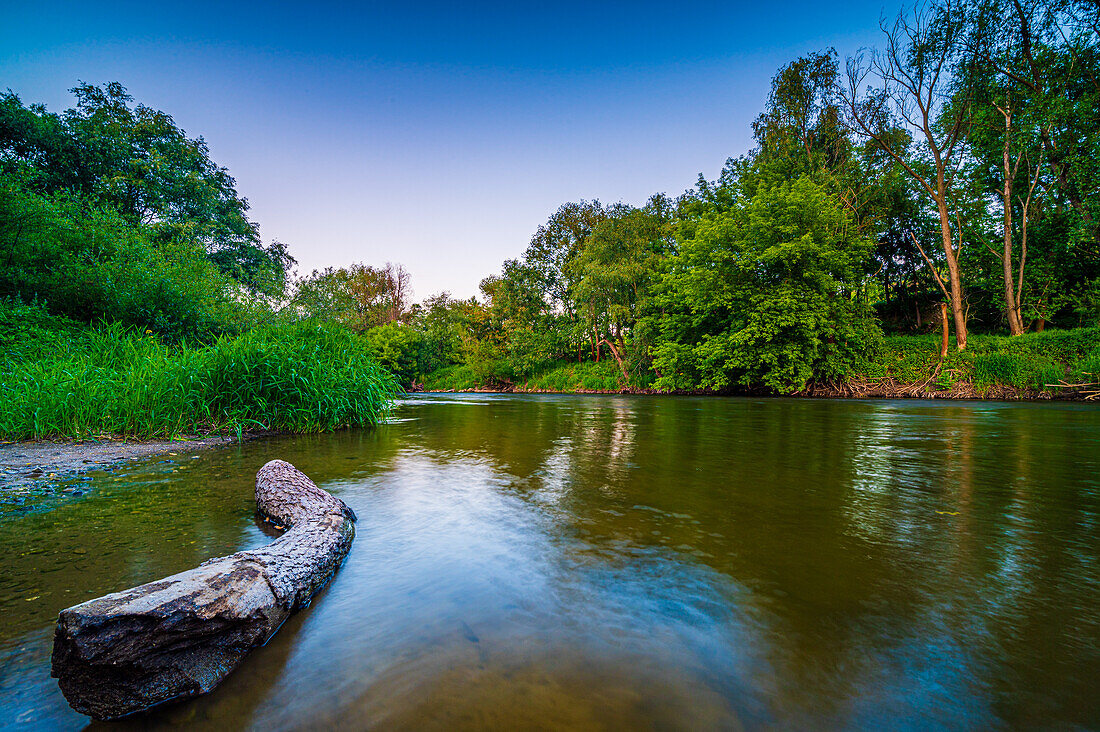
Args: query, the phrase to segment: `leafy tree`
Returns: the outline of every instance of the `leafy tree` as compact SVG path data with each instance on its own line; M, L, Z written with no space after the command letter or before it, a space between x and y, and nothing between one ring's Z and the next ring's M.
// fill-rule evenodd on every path
M584 248L568 265L574 280L572 298L581 320L597 347L606 345L619 366L625 382L629 382L631 374L627 364L639 346L636 325L652 294L652 288L659 278L663 261L673 249L672 203L665 197L657 194L642 209L621 205L608 209L608 217L596 225Z
M188 138L168 114L133 102L123 85L113 81L101 87L83 83L72 89L78 104L60 115L48 113L43 106L24 107L18 97L10 91L0 97L0 172L20 174L42 193L68 191L80 194L85 201L117 211L133 226L144 227L153 243L192 242L204 248L213 264L251 291L279 295L286 283L286 272L294 262L283 244L262 245L257 225L247 218L248 202L236 192L236 183L228 171L211 160L208 147L202 138Z
M812 378L840 377L862 362L878 338L878 330L856 293L860 265L871 249L871 242L857 234L842 206L805 175L795 180L760 189L744 206L703 218L694 229L690 239L682 239L658 288L656 326L663 340L655 349L654 366L658 387L674 389L694 388L763 387L786 392L799 390Z
M826 170L838 171L846 165L852 145L840 121L840 110L834 97L838 70L835 50L829 49L803 56L780 69L772 81L772 87L765 110L753 124L753 131L759 147L755 155L757 162L774 166L788 179L804 173Z
M536 232L523 256L524 264L536 273L541 283L541 289L553 308L559 309L571 318L575 315L570 294L575 278L570 268L570 263L583 249L589 237L597 224L607 218L607 212L599 201L582 201L563 204Z
M477 307L476 300L456 300L444 291L412 306L410 312L410 320L420 334L420 350L418 354L418 369L421 374L462 362L462 344L467 331L472 309Z
M388 262L383 268L357 263L343 268L328 268L314 272L297 282L290 306L301 317L337 322L362 333L383 324L407 320L409 313L410 278L406 268Z
M514 260L507 260L500 275L487 277L481 282L481 290L486 301L484 308L477 313L477 337L467 341L465 348L467 363L479 373L483 373L492 381L507 382L528 377L539 368L563 353L567 346L568 330L563 328L565 316L552 312L550 304L544 296L542 273L536 267Z

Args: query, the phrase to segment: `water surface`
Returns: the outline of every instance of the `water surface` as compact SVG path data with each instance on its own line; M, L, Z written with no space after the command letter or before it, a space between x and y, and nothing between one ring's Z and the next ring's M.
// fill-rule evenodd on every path
M60 608L192 567L206 558L261 545L272 538L253 518L252 478L269 458L286 458L352 506L360 517L352 550L333 583L212 694L114 727L219 729L620 729L1100 727L1100 410L1091 405L577 396L416 395L378 429L257 441L228 449L149 460L119 474L94 473L87 496L33 505L0 518L0 725L79 730L91 722L68 708L48 672L53 623Z

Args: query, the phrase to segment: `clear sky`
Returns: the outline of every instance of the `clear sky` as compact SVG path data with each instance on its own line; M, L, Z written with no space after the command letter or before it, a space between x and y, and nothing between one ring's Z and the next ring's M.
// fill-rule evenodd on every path
M843 55L879 41L879 17L897 13L893 2L617 2L231 3L0 2L0 86L56 112L71 106L74 83L120 81L139 102L166 111L192 136L204 136L216 162L230 169L266 239L286 241L303 272L333 264L401 262L410 270L417 299L445 289L463 298L476 293L479 280L521 253L535 230L563 201L584 199L641 203L656 191L674 195L693 185L700 171L713 179L725 159L751 148L751 120L762 110L775 69L806 52L833 46Z

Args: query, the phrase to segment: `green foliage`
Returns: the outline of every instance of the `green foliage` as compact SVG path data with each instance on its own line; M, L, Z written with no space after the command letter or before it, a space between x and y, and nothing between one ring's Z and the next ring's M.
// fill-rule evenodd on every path
M236 327L245 315L234 299L235 284L215 267L194 244L171 241L155 244L144 229L132 225L112 210L88 206L79 197L63 192L47 195L34 194L18 182L0 180L0 296L45 302L51 312L82 321L110 320L154 331L169 339L192 338L204 339Z
M308 432L371 424L380 417L397 388L391 376L378 365L364 341L339 328L304 325L255 329L239 337L221 337L209 346L196 348L166 344L154 336L130 331L117 324L84 331L70 346L32 359L9 362L0 382L0 435L7 439L58 437L82 438L103 435L149 438L256 428ZM32 328L7 338L35 337Z
M425 391L456 391L473 390L484 385L484 381L475 371L465 364L458 364L441 368L425 375L423 386Z
M406 320L408 316L409 275L403 266L388 263L383 267L375 267L359 263L354 263L346 267L317 270L296 282L290 305L300 318L339 323L359 333L380 325Z
M526 390L556 392L603 391L619 391L624 388L621 373L615 361L605 360L600 362L587 361L582 363L570 362L560 362L541 372L530 377L521 387Z
M409 326L396 323L389 323L368 330L363 334L363 338L370 352L378 363L390 371L402 384L409 385L414 381L420 372L419 355L423 340L421 334Z
M813 377L834 378L862 365L878 341L877 328L855 290L859 268L871 245L858 235L845 213L822 188L804 175L791 183L767 184L737 206L704 217L690 229L661 284L658 300L663 310L654 323L663 340L654 350L654 368L658 375L656 386L662 389L762 387L779 392L798 391Z
M11 91L0 96L0 176L24 179L38 192L46 194L66 192L94 206L117 212L131 227L140 228L153 243L185 242L201 249L212 264L253 293L281 294L292 259L281 242L263 247L256 224L247 219L248 202L237 193L233 177L210 159L205 140L188 138L168 114L133 102L123 86L115 82L99 87L83 83L71 90L77 99L77 106L59 115L36 106L27 108Z
M453 300L446 292L427 299L424 303L413 306L412 322L420 335L420 348L417 359L419 374L427 374L447 366L459 363L462 359L462 343L473 311L477 309L476 300L462 301Z
M951 380L969 382L980 392L1001 386L1027 390L1040 390L1064 380L1068 383L1100 382L1100 328L1081 328L1067 331L1047 331L1015 337L974 335L965 352L950 351L939 372L950 375ZM890 376L903 383L921 383L930 377L939 362L939 337L934 335L921 336L890 336L884 339L881 354L861 375L873 378ZM950 384L940 381L937 386L945 389Z
M0 372L10 371L17 363L63 352L82 336L83 328L80 324L67 318L50 315L41 303L24 304L18 301L0 300Z

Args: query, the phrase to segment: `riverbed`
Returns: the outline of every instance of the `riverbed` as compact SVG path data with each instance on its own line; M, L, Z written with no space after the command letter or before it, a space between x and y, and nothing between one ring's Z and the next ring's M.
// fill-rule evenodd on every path
M619 729L1100 727L1100 407L1084 404L542 395L431 394L406 397L384 426L325 435L271 437L190 455L151 458L116 471L91 471L83 494L46 497L0 515L0 726L81 730L91 721L69 710L48 671L55 614L69 605L192 567L210 557L263 545L276 534L253 515L252 482L260 465L275 457L291 461L358 513L357 539L334 582L212 694L110 727L219 729Z

